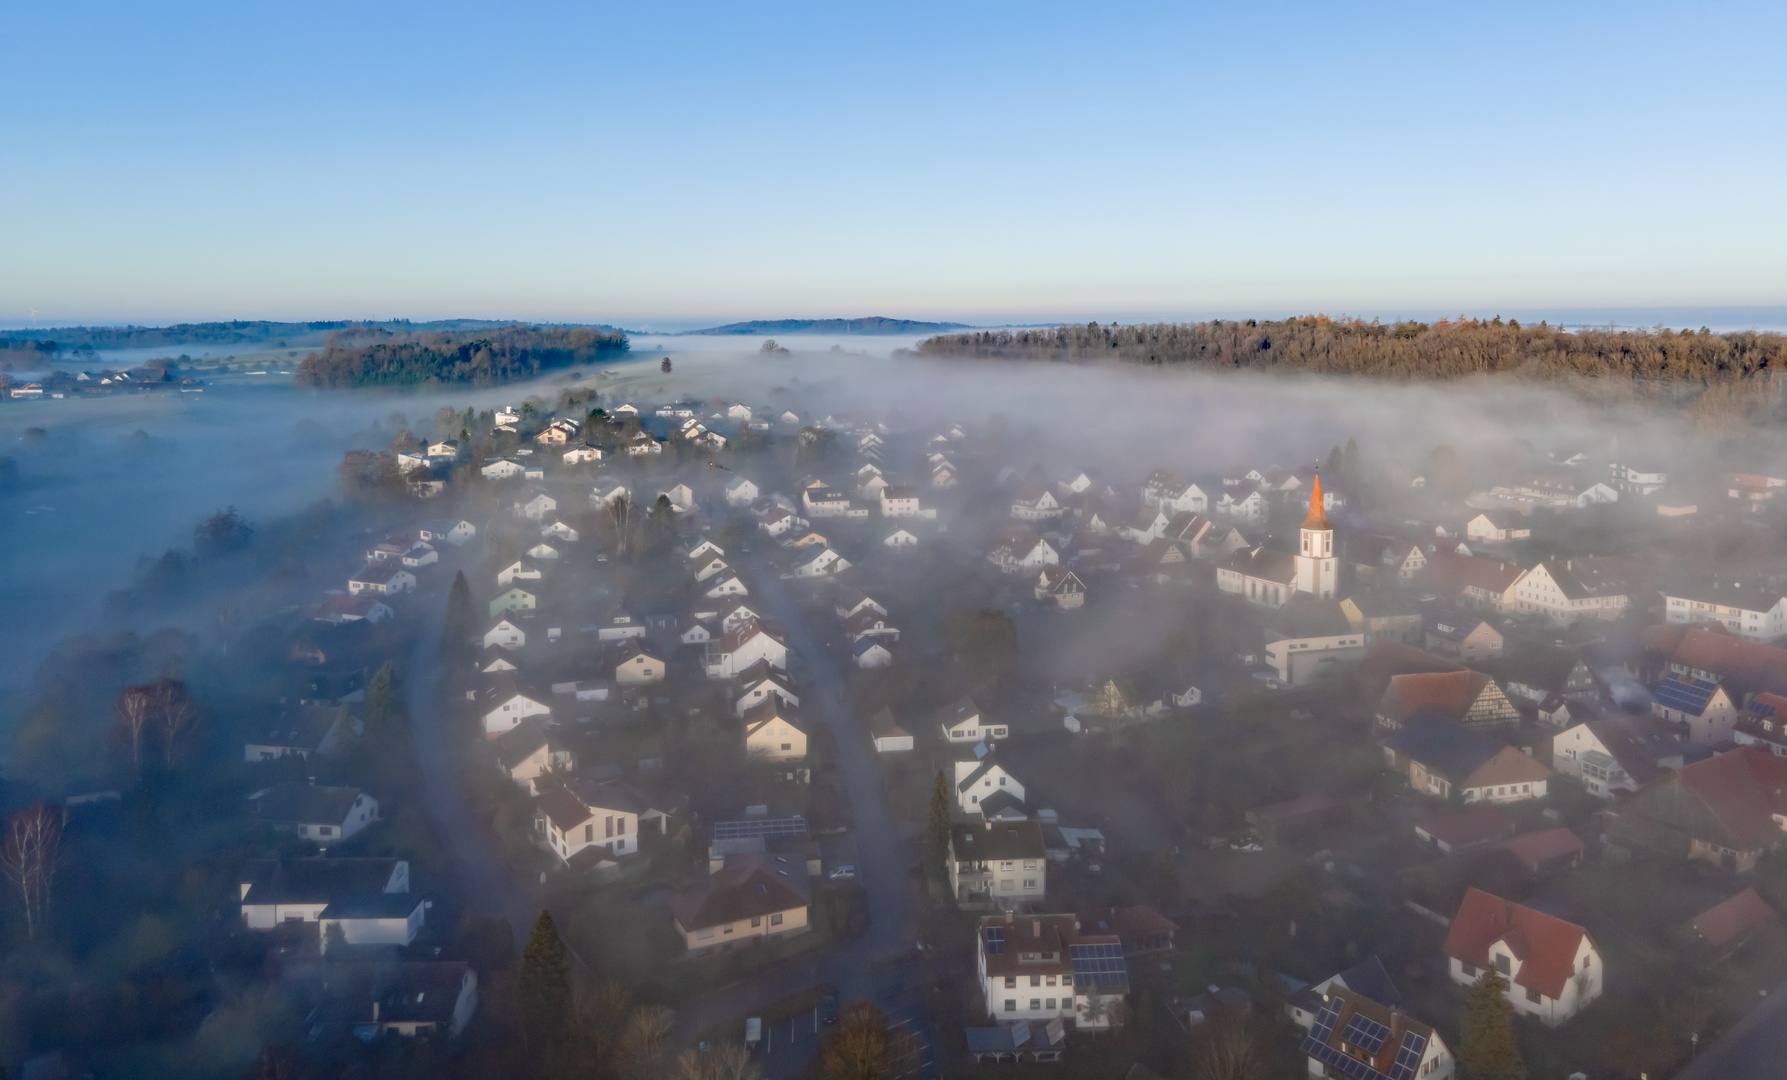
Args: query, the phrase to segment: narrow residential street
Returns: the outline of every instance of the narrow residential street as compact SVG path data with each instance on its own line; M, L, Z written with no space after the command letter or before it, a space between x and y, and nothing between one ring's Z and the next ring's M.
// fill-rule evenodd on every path
M524 940L538 912L529 883L519 880L503 858L495 840L473 813L460 781L457 756L464 751L463 737L449 730L445 722L441 657L446 589L433 596L415 595L412 611L422 627L403 679L426 810L451 858L467 911L507 918L518 942Z
M750 560L759 599L767 615L783 627L789 647L803 659L804 682L796 687L805 716L831 725L838 764L843 773L855 823L858 880L867 894L871 921L865 934L855 941L831 947L759 973L689 1003L679 1014L679 1034L686 1039L709 1027L818 984L836 984L842 1002L872 998L894 1018L911 1026L928 1046L930 1042L925 1016L921 966L916 963L917 925L907 874L909 859L902 853L872 743L863 734L843 672L807 617L792 601L774 569L756 555Z

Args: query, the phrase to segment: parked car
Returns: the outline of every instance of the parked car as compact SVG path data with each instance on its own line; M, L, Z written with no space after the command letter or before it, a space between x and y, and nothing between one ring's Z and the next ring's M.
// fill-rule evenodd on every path
M856 871L853 865L846 864L835 867L830 873L828 877L832 880L854 880L856 876Z
M820 1007L821 1022L828 1025L833 1024L838 1020L838 998L836 992L826 994L822 1000Z

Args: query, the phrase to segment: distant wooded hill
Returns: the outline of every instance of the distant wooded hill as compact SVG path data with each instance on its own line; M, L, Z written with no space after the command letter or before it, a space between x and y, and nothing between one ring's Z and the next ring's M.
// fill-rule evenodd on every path
M1205 369L1253 369L1404 378L1446 378L1495 373L1716 382L1787 371L1787 335L1752 332L1589 330L1567 332L1558 328L1495 319L1384 324L1312 316L1275 321L1247 320L1174 324L1065 326L1027 330L995 330L930 337L918 346L919 353L934 356L1082 362L1113 360L1140 364L1187 365Z
M531 377L549 369L624 356L629 345L624 333L583 328L538 328L516 325L489 332L448 332L396 334L365 328L331 333L322 350L305 356L293 375L298 385L333 388L467 383L490 384Z
M858 319L814 319L755 320L685 332L694 335L754 335L811 333L846 335L850 334L881 335L934 333L971 328L965 323L927 322L879 317Z
M421 322L399 319L378 321L338 320L283 322L259 320L179 324L160 327L128 326L16 329L3 332L10 339L48 343L54 350L148 348L170 348L185 345L244 345L282 343L276 347L316 345L330 332L366 330L407 333L494 330L515 325L512 321L461 319ZM605 325L565 327L614 332L616 328Z

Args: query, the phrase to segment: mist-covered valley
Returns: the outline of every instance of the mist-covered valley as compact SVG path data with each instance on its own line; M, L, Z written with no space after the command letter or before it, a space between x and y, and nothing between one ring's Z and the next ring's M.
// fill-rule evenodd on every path
M1686 1063L1698 1032L1724 1031L1787 972L1787 946L1758 912L1787 899L1772 841L1744 817L1673 818L1683 794L1770 783L1773 701L1787 693L1787 552L1776 497L1787 460L1780 434L1613 380L1486 376L1441 382L950 357L900 337L632 337L629 357L499 386L311 391L251 354L187 355L188 388L0 403L0 599L9 611L1 792L9 815L0 1055L108 1075L570 1075L822 1077L840 1040L878 1033L875 1058L928 1075L980 1075L997 1055L1059 1053L1088 1077L1147 1069L1190 1078L1300 1074L1327 1009L1380 1018L1440 1070L1470 1059L1494 943L1459 936L1478 908L1587 948L1595 977L1501 989L1512 1047L1536 1074ZM1003 941L1082 951L1046 970L1061 989L1006 998ZM1743 925L1715 944L1681 937L1694 921L1735 902Z

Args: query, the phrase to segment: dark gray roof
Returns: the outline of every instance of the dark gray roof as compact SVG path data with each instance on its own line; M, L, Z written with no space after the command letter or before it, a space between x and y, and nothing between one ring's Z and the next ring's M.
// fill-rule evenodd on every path
M281 710L255 738L248 741L252 745L271 746L314 753L334 725L347 712L343 706L305 703Z
M406 893L369 893L332 899L328 905L320 914L321 919L374 919L407 918L424 902L422 898Z
M1042 859L1046 853L1041 822L1027 820L1007 823L957 824L951 828L951 848L959 861L974 861L1022 859Z
M1506 747L1503 742L1432 714L1422 714L1382 741L1384 746L1421 764L1430 771L1452 780L1463 779Z
M283 783L267 789L251 797L250 802L257 817L276 824L342 824L364 793L358 788L321 786L297 783Z
M330 902L355 896L383 894L401 860L387 858L318 858L293 859L283 863L272 860L258 860L248 864L240 875L241 883L250 886L242 902L247 904L304 903Z
M499 761L505 769L512 770L548 743L547 737L532 717L522 719L514 727L500 735L494 740Z
M1373 954L1335 977L1349 989L1384 1005L1396 1005L1401 1001L1401 995L1377 954Z

